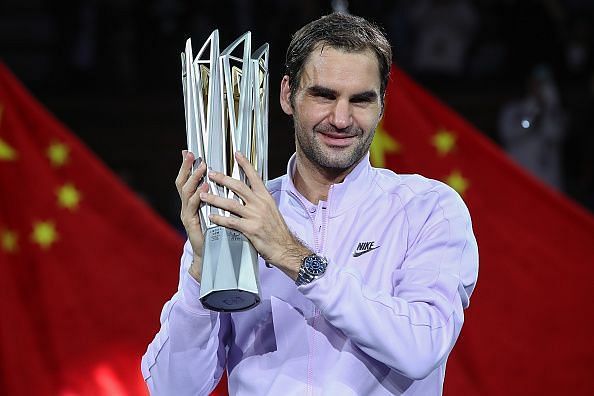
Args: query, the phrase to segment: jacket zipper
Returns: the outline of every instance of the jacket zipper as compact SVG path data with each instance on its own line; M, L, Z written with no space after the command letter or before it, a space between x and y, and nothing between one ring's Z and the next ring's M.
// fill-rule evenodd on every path
M314 253L322 255L325 247L325 243L328 218L329 205L332 189L333 186L330 186L327 199L322 209L321 217L321 224L318 226L308 209L307 205L296 195L294 195L305 211L312 224L314 241ZM320 312L316 306L314 306L312 321L312 325L311 348L308 354L307 375L306 395L313 395L312 377L313 375L313 358L315 354L316 328L316 319L320 316Z
M314 235L315 253L323 256L323 254L327 237L326 233L327 229L329 205L332 189L333 186L330 186L327 199L322 206L321 223L318 227L314 222ZM315 305L313 314L312 323L311 357L311 361L308 361L308 380L307 395L311 394L313 396L313 388L312 379L310 374L313 369L313 358L315 354L316 344L316 323L319 316L320 316L320 311Z

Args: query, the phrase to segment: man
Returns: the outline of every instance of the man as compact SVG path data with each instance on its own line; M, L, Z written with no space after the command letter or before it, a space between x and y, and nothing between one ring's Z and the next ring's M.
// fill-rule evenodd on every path
M245 202L244 206L208 193L206 184L198 185L207 168L204 163L190 176L194 155L186 152L176 183L182 202L181 218L189 237L181 261L179 290L162 310L160 330L143 358L142 372L153 394L182 395L206 395L215 387L226 367L231 395L441 395L446 360L463 324L463 311L476 282L478 266L477 249L468 212L460 197L444 184L415 175L397 175L387 170L371 168L367 153L382 113L391 60L391 47L378 28L361 18L333 13L307 25L295 34L287 51L286 74L281 81L280 106L294 119L296 153L289 161L287 174L264 185L248 162L240 154L235 157L248 176L251 187L221 174L209 173L213 180L234 190ZM238 218L212 217L215 223L244 232L260 254L261 304L252 310L233 314L206 311L199 301L201 269L202 232L196 211L202 201L235 213ZM275 266L267 269L264 261Z

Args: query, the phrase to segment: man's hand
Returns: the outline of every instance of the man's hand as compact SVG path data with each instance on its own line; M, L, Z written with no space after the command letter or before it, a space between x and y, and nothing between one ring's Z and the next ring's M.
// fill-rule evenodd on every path
M203 192L199 195L201 200L214 206L233 213L239 217L229 217L211 214L210 219L216 224L239 231L247 237L265 261L276 266L293 279L296 279L303 258L312 253L290 231L276 205L259 175L246 158L241 153L235 153L236 160L245 173L249 181L251 188L244 183L238 180L217 172L209 172L209 178L216 183L227 187L240 197L246 205L234 200Z
M203 160L192 175L191 171L195 158L193 153L183 150L182 153L183 161L175 182L176 187L181 200L181 212L180 217L192 246L194 257L189 273L199 282L201 281L202 261L202 250L204 238L198 211L201 202L200 198L200 194L208 191L208 184L205 182L198 186L206 171L206 165Z

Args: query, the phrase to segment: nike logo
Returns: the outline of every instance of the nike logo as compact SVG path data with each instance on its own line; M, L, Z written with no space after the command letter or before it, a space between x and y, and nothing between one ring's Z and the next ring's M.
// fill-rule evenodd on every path
M353 252L353 257L358 257L364 254L376 249L380 247L381 246L374 246L375 241L371 241L369 242L360 242L357 247L354 253Z

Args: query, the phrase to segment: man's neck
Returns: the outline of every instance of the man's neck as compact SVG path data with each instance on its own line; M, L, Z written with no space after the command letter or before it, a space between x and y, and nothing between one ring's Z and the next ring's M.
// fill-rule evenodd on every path
M321 200L327 200L329 188L334 184L341 183L357 164L357 163L346 169L332 169L324 168L308 160L303 153L297 149L295 171L293 177L293 182L297 190L311 203L316 204Z

